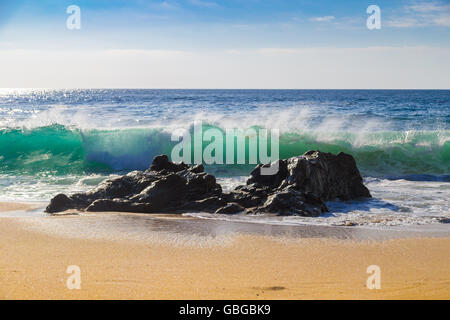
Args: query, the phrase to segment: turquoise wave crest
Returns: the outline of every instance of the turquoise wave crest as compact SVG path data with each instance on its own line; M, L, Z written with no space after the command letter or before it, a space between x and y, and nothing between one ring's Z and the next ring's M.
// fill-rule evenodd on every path
M85 130L57 125L28 129L8 128L0 130L0 173L10 173L26 175L43 174L63 175L68 174L106 173L145 169L150 165L154 156L163 153L170 155L176 142L171 141L171 133L165 128L135 128L102 130L98 129ZM450 174L450 130L437 131L333 132L285 132L280 135L279 146L280 159L298 155L312 149L336 153L343 151L354 156L361 171L369 175L434 174ZM241 171L245 175L254 165L222 165L219 170L225 175ZM204 129L215 128L224 131L211 125L205 125ZM203 147L207 146L210 142L204 142ZM247 155L249 146L247 142L246 149Z

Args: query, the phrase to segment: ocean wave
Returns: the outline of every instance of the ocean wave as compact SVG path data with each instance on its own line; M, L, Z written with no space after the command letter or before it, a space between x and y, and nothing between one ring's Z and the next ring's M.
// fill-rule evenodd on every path
M34 174L54 174L58 175L92 173L108 173L144 169L149 166L154 156L163 153L170 155L173 147L177 142L171 141L171 134L167 127L113 129L83 129L55 124L31 129L5 128L0 130L0 173ZM450 130L422 131L367 131L359 132L306 129L308 130L282 131L280 138L280 159L298 155L312 149L318 149L322 151L337 153L342 151L353 155L356 159L358 166L365 175L380 176L418 175L416 174L448 175L450 171ZM225 175L248 174L253 165L217 165L209 168ZM203 125L209 128L224 129L209 125ZM205 141L203 147L209 144Z

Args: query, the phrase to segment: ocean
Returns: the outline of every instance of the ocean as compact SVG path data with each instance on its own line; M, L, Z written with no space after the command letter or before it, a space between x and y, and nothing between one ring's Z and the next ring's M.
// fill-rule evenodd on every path
M294 157L312 149L336 153L343 151L354 156L366 184L374 199L344 202L336 201L327 202L330 212L318 218L235 215L225 216L194 212L189 215L207 219L220 219L270 224L299 224L342 225L349 221L365 227L385 227L440 224L450 219L450 90L204 90L86 89L62 90L40 89L0 89L0 201L46 202L59 193L70 193L86 191L105 179L134 170L143 170L149 167L154 156L163 153L170 155L175 142L171 141L172 132L181 128L191 130L194 124L200 120L207 128L232 129L264 128L280 130L280 158ZM244 182L254 165L207 165L205 169L215 175L226 191Z

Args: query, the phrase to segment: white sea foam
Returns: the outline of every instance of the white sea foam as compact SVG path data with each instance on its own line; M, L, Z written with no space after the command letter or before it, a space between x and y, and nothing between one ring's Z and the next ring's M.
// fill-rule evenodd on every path
M319 225L342 226L349 222L360 226L371 227L387 227L411 225L417 225L442 223L450 218L450 184L445 182L396 180L378 179L371 178L364 181L371 192L373 199L357 201L334 201L326 203L331 211L319 217L284 216L264 215L250 215L240 214L231 216L203 213L190 213L185 215L206 219L213 219L282 225ZM237 178L218 179L219 184L225 181L226 189L231 189L243 182L243 177Z
M0 90L0 128L21 128L26 136L35 129L58 124L64 127L60 130L66 135L64 128L74 132L73 143L62 151L47 145L39 154L40 148L25 150L15 158L13 152L0 156L5 169L0 176L0 199L13 201L38 199L47 201L58 192L70 193L86 191L108 176L101 174L85 175L82 171L90 161L107 165L116 171L123 170L142 169L149 165L153 156L167 152L170 133L177 128L191 128L196 120L222 128L247 128L255 126L271 129L280 129L283 149L291 156L299 154L311 148L332 152L344 151L355 156L359 168L365 176L383 177L366 181L375 199L367 202L329 203L332 213L318 218L284 217L213 216L197 213L197 215L217 219L248 219L264 223L285 223L342 224L349 220L364 225L388 225L436 222L449 215L450 130L448 130L448 98L444 92L421 93L415 98L406 93L349 92L337 94L347 97L345 101L332 92L315 92L305 98L303 93L259 93L240 98L238 92L227 97L227 93L213 92L206 94L197 92L191 98L191 92L167 94L163 93L97 90L67 90L57 91L36 89L20 90ZM222 179L224 190L231 190L236 181L227 170L227 178ZM81 169L64 161L73 159L69 149L83 150L76 159ZM33 175L20 175L21 165L30 167ZM50 173L61 167L71 169L59 176ZM56 169L46 161L51 156L55 159ZM435 175L421 180L420 175ZM15 133L5 140L8 145ZM246 178L240 177L240 184ZM27 136L22 141L30 141Z

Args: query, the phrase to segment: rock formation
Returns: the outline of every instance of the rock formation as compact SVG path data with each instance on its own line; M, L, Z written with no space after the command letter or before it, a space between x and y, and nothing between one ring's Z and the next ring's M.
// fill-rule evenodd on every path
M348 200L365 197L371 197L369 191L363 184L362 179L353 156L344 153L334 154L317 151L308 151L304 155L283 160L279 160L279 169L277 174L270 176L260 175L260 169L262 165L258 165L252 172L246 186L239 186L229 194L228 200L239 204L247 208L247 212L270 212L285 215L295 214L305 216L316 216L328 211L325 202L333 199Z
M205 172L202 165L191 166L170 162L166 155L156 156L148 171L134 171L117 178L106 180L94 189L86 193L80 193L69 196L60 194L53 198L46 209L47 212L52 213L73 209L89 211L114 211L148 213L156 213L202 211L220 214L232 214L240 212L251 213L273 213L283 215L317 216L329 210L324 202L335 199L346 200L371 196L368 190L363 184L353 156L343 153L335 155L318 151L308 151L304 155L279 161L279 169L277 173L269 176L260 174L261 164L253 170L246 185L239 186L229 193L223 193L214 176Z

